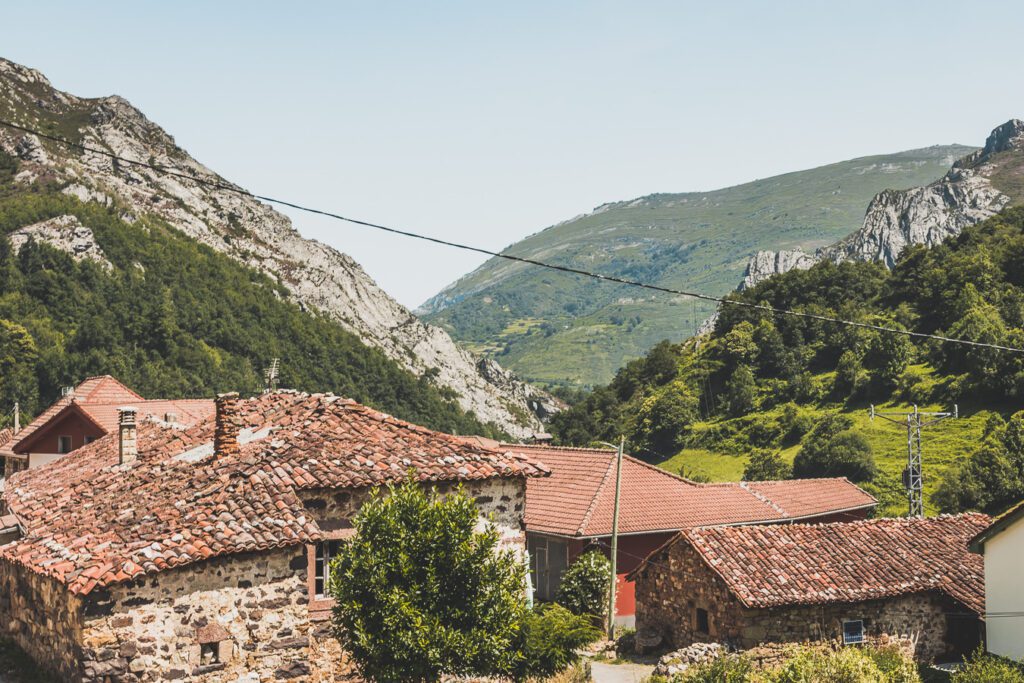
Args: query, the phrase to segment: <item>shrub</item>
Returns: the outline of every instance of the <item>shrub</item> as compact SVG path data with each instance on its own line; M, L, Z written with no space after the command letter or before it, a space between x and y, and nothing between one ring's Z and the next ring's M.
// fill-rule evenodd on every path
M826 415L805 438L802 448L794 459L793 472L795 478L832 477L845 476L855 482L861 482L869 480L874 476L876 469L870 445L863 435L849 430L854 424L849 417L841 415Z
M513 679L522 680L528 677L546 678L561 673L579 660L576 651L600 638L602 634L586 615L576 615L558 604L545 604L528 613L522 623L522 638L519 648L521 657L513 671Z
M438 681L444 675L498 675L517 669L524 658L519 651L526 616L523 563L515 552L500 550L498 533L492 525L478 532L479 513L473 499L460 490L443 498L425 490L411 478L402 485L389 487L386 495L377 489L355 517L356 536L342 544L331 568L330 593L334 599L333 632L367 679L381 681Z
M837 650L803 647L794 649L794 654L777 669L767 672L764 677L765 683L808 683L822 681L833 683L922 683L914 662L904 657L896 648L865 648L845 647Z
M690 683L744 683L755 680L755 671L754 664L747 658L741 655L725 655L692 667L673 679L674 681Z
M980 648L966 659L963 667L952 675L950 683L1024 683L1024 672L1021 665L999 657L987 654Z
M784 461L779 453L764 449L757 449L752 451L744 468L742 479L748 481L780 480L790 478L792 474L792 468Z
M608 590L611 572L611 564L601 551L594 549L582 554L564 574L555 601L574 614L603 618L607 615L608 599Z

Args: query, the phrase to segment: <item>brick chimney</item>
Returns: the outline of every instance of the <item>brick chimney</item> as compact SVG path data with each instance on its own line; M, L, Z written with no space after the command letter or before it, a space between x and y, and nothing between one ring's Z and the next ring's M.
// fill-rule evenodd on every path
M216 397L215 404L216 411L215 416L214 449L215 457L218 458L239 453L239 444L238 440L240 429L238 392L230 393L220 394Z
M119 462L122 464L133 462L138 456L137 442L136 407L126 407L118 408L119 420Z

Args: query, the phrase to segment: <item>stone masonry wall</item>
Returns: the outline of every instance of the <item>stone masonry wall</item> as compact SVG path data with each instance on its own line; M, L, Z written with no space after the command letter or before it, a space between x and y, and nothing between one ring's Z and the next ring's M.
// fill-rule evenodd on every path
M140 681L184 679L195 681L324 681L351 676L353 668L330 633L328 614L319 604L311 611L308 576L309 550L302 545L288 548L219 558L149 576L88 595L82 614L80 667L75 676L87 681ZM476 500L482 514L494 521L506 545L523 548L524 479L496 480L466 483L464 490ZM302 491L303 504L325 532L351 527L351 520L370 494L369 489ZM201 641L216 641L219 663L204 664ZM455 485L438 485L439 493L449 493Z
M949 598L939 593L927 592L865 602L804 606L786 606L768 609L748 609L726 590L723 580L701 560L697 552L686 542L678 542L659 553L636 579L637 629L652 628L662 633L673 647L682 647L694 642L724 642L744 650L765 643L792 642L839 641L843 619L863 619L868 640L880 643L896 643L919 660L929 661L948 652L952 647L947 641L947 613L957 609ZM708 633L698 632L696 612L698 608L708 611ZM976 624L964 623L959 628L976 628Z
M62 680L71 680L75 671L75 665L80 655L79 645L81 630L81 600L68 592L63 585L54 580L28 571L18 565L0 561L0 634L13 640L43 669L52 673Z

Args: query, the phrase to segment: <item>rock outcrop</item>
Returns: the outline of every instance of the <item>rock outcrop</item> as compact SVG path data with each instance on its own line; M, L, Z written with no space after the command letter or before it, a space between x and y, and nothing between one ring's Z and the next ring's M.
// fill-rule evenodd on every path
M9 234L10 242L15 253L19 253L24 244L31 240L44 243L69 254L76 260L91 260L110 270L112 266L96 241L91 229L82 225L76 216L66 215L39 222L19 229Z
M868 207L862 227L838 243L819 249L813 255L799 251L759 252L750 260L741 289L752 286L772 275L797 268L804 269L821 260L842 261L881 261L891 268L904 249L911 245L933 246L958 233L965 227L989 218L1021 198L1013 197L992 181L994 177L1009 166L1018 165L1024 155L1024 121L1013 119L993 130L983 148L957 161L943 178L927 186L904 190L888 190L876 195Z
M107 156L74 149L0 126L0 147L23 162L16 182L53 181L64 187L63 191L84 200L123 207L125 220L153 213L191 237L283 283L300 306L325 313L417 375L429 375L436 384L453 390L460 405L483 421L495 423L515 437L524 437L543 429L540 417L559 410L560 402L499 368L481 364L479 359L455 343L444 330L425 324L383 291L352 258L320 242L303 238L288 218L200 164L174 143L174 139L121 97L83 99L55 90L41 73L0 58L0 112L8 119L31 128L61 131L65 138L133 160L207 181L203 183L116 161Z

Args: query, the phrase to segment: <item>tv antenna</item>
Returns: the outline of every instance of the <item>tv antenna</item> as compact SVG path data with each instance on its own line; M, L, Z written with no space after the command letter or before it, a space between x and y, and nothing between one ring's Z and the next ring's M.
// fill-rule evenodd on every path
M264 393L276 390L279 376L280 359L275 357L272 360L271 364L264 371L265 386Z
M870 410L872 420L877 416L890 422L905 426L907 433L907 465L903 472L903 484L908 497L910 517L924 517L921 429L930 426L948 418L958 418L958 406L954 405L952 412L931 412L919 411L915 404L911 412L877 412L872 404Z

